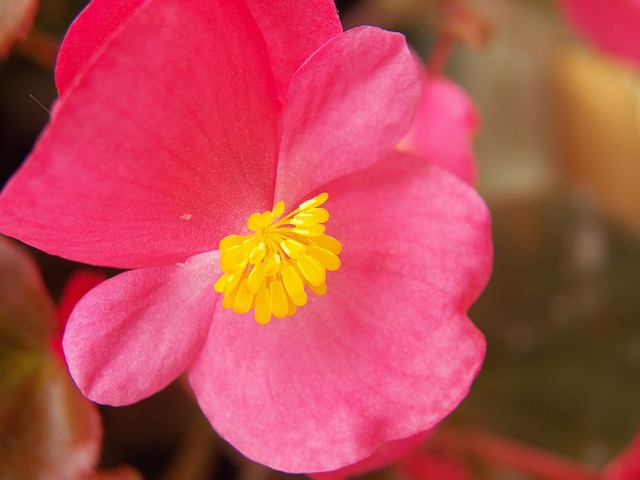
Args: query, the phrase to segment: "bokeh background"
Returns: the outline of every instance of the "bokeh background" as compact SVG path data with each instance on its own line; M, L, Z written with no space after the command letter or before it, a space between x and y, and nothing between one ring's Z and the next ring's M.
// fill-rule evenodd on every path
M640 74L636 70L588 47L574 36L550 0L468 0L468 20L453 23L433 8L436 0L345 0L337 3L345 28L368 23L403 32L423 58L428 58L443 31L449 31L457 43L443 71L462 86L474 101L482 119L475 143L479 173L478 188L492 210L495 258L492 280L470 315L487 337L488 349L485 365L465 402L443 423L450 428L464 427L486 432L596 468L605 466L640 430L640 138ZM211 431L181 380L158 395L128 408L100 408L105 432L102 466L108 468L128 463L148 479L171 480L288 478L244 459ZM18 168L49 118L48 109L56 99L53 70L57 46L70 22L86 3L80 0L40 0L33 27L0 62L0 166L3 182ZM25 247L38 263L53 299L59 299L66 280L79 266ZM478 479L525 480L533 478L509 466L480 458L465 458ZM387 469L365 475L369 478L399 478L397 470ZM11 0L0 0L2 19Z

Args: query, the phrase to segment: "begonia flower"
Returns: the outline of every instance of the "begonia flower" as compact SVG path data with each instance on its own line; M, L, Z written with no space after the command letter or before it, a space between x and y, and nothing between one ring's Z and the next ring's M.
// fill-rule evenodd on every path
M640 66L640 0L615 0L608 2L604 2L597 0L558 0L558 5L568 20L585 39L604 51Z
M400 148L420 156L431 162L444 168L455 174L464 181L474 185L477 174L471 141L479 126L479 116L474 105L464 90L446 77L426 77L424 83L424 88L412 126L404 140L400 143Z
M486 342L465 313L487 282L492 259L487 208L470 186L433 164L394 149L407 132L420 95L420 70L402 35L364 26L343 33L332 2L196 0L142 0L117 2L94 0L72 26L62 46L56 73L60 97L49 124L30 156L0 196L1 231L50 253L87 263L130 269L93 289L75 306L62 340L70 372L83 393L96 402L121 406L155 393L186 371L199 404L215 429L246 456L274 468L292 472L332 471L366 458L382 445L427 431L459 404L480 368Z

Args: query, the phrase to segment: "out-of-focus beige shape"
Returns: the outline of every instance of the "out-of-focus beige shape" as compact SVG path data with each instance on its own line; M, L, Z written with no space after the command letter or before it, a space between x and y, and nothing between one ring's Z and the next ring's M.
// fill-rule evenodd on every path
M6 55L15 41L26 37L31 28L38 4L38 0L0 0L0 57Z
M491 20L495 26L494 34L488 47L480 52L456 49L450 67L450 74L467 92L477 105L481 120L481 127L474 143L478 167L478 190L489 203L506 202L546 195L557 186L557 166L553 159L552 133L549 118L550 106L548 68L550 58L561 35L561 29L551 8L544 8L531 2L508 0L474 0L470 5Z
M594 197L604 212L617 220L624 222L640 232L640 73L579 46L562 48L554 58L554 117L561 164L570 183L583 187Z

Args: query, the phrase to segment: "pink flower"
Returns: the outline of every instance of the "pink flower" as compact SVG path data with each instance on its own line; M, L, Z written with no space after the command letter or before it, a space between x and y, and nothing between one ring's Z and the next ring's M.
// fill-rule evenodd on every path
M630 480L640 478L640 434L637 434L629 446L614 459L601 474L602 480Z
M475 184L477 174L471 142L473 136L479 128L479 117L475 107L465 92L453 82L443 77L430 77L425 79L423 93L411 129L401 144L402 149L416 154L435 164L447 169L469 184Z
M118 2L95 0L70 29L60 53L56 76L61 96L49 124L27 161L0 196L1 231L51 253L83 262L132 269L95 287L76 306L65 330L64 349L72 376L86 396L100 403L123 405L153 394L186 370L198 402L216 430L244 454L271 467L295 473L334 470L369 456L383 444L424 432L448 414L464 398L481 364L486 343L465 313L487 282L491 266L489 219L484 204L469 186L439 168L393 148L408 130L420 93L420 71L401 35L365 26L342 33L333 3L323 1L155 0ZM303 204L302 212L281 230L267 226L272 219ZM224 301L212 288L221 275L223 269L239 275L238 289L230 279L218 281L217 290L229 287ZM232 249L238 238L223 241L223 261L217 247L228 235L248 236L245 250ZM239 289L252 286L248 305ZM260 276L249 273L260 265Z
M615 0L608 2L604 2L597 0L558 0L561 9L567 18L573 25L587 40L603 50L636 64L640 64L640 0Z
M62 349L62 335L68 319L73 309L80 299L90 290L104 281L107 277L101 272L85 269L79 269L72 274L65 285L57 310L57 326L51 340L52 349L58 354L62 360L66 362Z

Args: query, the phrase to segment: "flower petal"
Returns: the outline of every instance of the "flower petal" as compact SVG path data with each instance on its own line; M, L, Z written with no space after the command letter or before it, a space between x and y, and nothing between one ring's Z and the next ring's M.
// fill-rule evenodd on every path
M327 225L329 233L343 243L342 267L327 277L328 292L323 296L309 295L309 300L292 318L274 319L266 326L257 324L250 314L241 316L219 308L200 356L190 370L190 379L201 407L217 431L246 456L277 469L292 472L318 472L338 469L367 457L386 442L412 436L432 427L455 408L466 394L482 362L486 341L464 313L488 281L492 256L488 209L470 187L438 168L414 158L397 154L357 174L345 176L323 187L330 195L327 207L332 216Z
M401 145L402 149L423 157L431 162L444 168L455 174L464 181L471 184L475 183L476 175L476 167L471 143L472 137L479 127L479 117L475 107L465 92L453 82L444 77L426 79L421 100L411 130Z
M268 0L247 0L247 4L265 39L277 87L281 94L285 93L292 75L307 58L323 44L331 38L343 32L334 2L325 0L316 0L309 2L301 2L297 0L284 0L276 2ZM82 71L94 55L118 27L128 19L134 11L144 0L119 0L116 5L112 0L93 0L74 21L65 37L65 41L60 50L56 70L56 84L61 94L66 90L78 73Z
M586 39L605 51L613 54L639 65L640 61L640 0L619 0L604 3L598 0L558 0L559 5L568 19L580 32Z
M385 31L372 27L360 27L344 33L330 40L305 63L293 77L283 111L282 130L283 134L278 171L276 198L291 203L298 200L307 192L338 176L363 168L373 163L391 150L407 132L419 99L421 88L419 66L409 50L402 35Z
M102 404L121 405L135 402L160 390L177 377L188 365L199 350L210 325L217 296L213 290L214 271L218 261L218 251L193 256L185 264L128 271L104 282L89 292L77 305L68 321L63 340L63 346L70 372L77 385L88 398Z
M333 1L325 0L316 0L302 2L298 0L247 0L248 6L255 18L266 42L278 91L282 97L285 93L292 75L309 56L329 39L342 33L342 27Z
M194 254L214 249L222 236L242 228L248 215L257 209L271 207L275 178L277 114L279 109L261 35L248 10L238 1L188 0L178 3L167 0L152 0L137 9L57 105L50 124L31 155L0 196L0 223L3 232L48 252L82 262L127 268L146 267L181 261Z
M112 0L92 0L71 25L59 50L55 73L56 85L60 94L64 94L75 78L90 62L92 58L106 42L109 37L128 19L134 11L145 0L120 0L116 3Z

